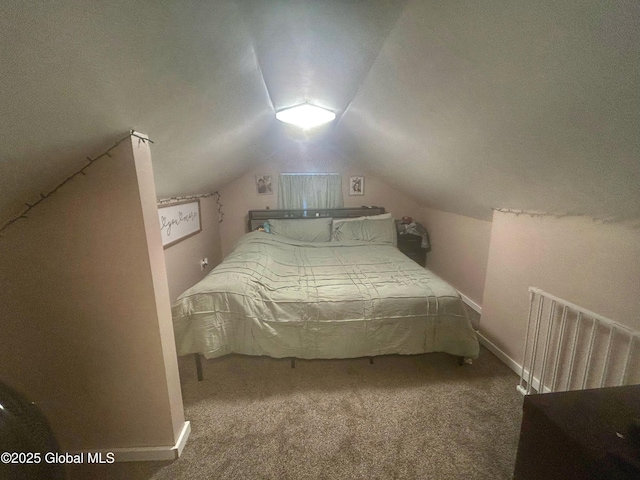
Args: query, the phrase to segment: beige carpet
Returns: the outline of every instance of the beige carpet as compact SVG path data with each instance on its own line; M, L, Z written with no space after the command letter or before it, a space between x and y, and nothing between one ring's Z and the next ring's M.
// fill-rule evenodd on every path
M205 380L197 383L192 356L180 358L180 366L186 418L191 421L192 433L181 458L174 462L116 464L108 466L86 466L70 471L70 478L154 479L509 479L512 475L520 427L522 398L516 391L517 376L489 352L482 348L481 357L470 366L459 367L455 358L444 354L376 357L373 366L365 359L337 360L298 360L296 369L292 369L288 360L233 356L203 362Z

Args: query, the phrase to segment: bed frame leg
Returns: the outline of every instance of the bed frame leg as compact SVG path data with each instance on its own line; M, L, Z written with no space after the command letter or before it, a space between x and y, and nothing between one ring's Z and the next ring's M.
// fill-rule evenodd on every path
M473 362L472 358L460 356L458 358L458 364L461 366L465 366L463 365L467 364L471 365Z
M202 381L203 380L203 376L201 358L199 353L195 353L194 355L196 367L197 377L198 381Z
M370 364L374 364L374 357L369 357L369 362Z
M295 358L291 358L291 368L296 368Z

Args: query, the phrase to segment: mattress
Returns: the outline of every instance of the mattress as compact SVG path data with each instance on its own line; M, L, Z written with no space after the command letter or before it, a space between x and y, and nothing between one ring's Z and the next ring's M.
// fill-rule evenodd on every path
M478 341L457 291L437 276L406 257L395 247L386 243L358 242L302 242L260 232L252 232L243 236L229 256L202 280L184 292L171 307L178 355L201 353L208 359L231 353L301 358L350 358L391 354L415 354L431 352L444 352L475 359L479 352Z

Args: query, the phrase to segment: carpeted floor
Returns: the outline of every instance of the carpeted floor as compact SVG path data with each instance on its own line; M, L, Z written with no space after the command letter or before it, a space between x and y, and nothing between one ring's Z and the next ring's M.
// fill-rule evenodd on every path
M455 358L445 354L376 357L372 366L367 359L333 360L298 360L294 370L288 360L233 355L203 362L205 380L197 383L192 356L179 358L186 419L191 421L192 432L181 458L173 462L121 463L103 466L83 466L69 472L71 478L156 479L508 479L512 476L520 427L522 398L516 391L517 376L483 347L480 357L470 366L459 367Z

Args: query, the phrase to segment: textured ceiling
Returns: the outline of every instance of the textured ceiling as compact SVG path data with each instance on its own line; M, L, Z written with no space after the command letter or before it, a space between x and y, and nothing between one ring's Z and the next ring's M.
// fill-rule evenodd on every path
M508 0L472 1L312 0L164 1L96 1L16 2L0 2L0 221L19 210L22 205L66 177L89 156L97 155L132 128L147 134L155 141L152 151L159 197L213 191L253 166L296 143L326 147L376 172L427 206L487 220L493 207L592 215L604 218L640 218L640 2L634 1L533 2ZM336 111L339 120L312 136L299 135L275 120L273 111L308 100Z

